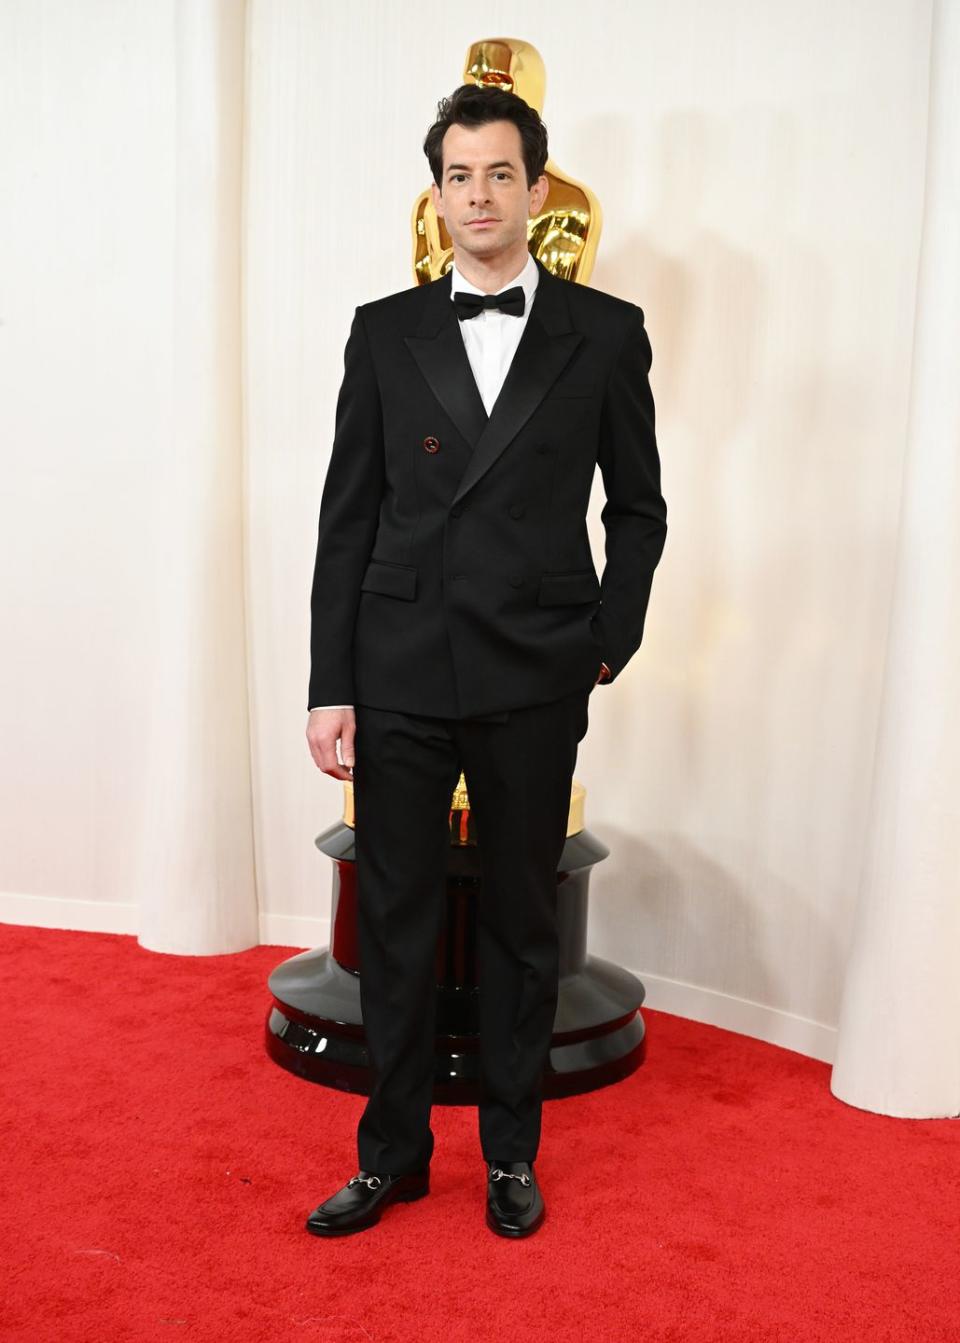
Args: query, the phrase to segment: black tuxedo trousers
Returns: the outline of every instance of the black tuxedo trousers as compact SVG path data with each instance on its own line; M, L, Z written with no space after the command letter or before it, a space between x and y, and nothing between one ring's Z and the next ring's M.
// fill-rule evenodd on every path
M483 867L478 957L481 982L481 1147L489 1160L532 1160L540 1138L541 1086L557 995L556 885L578 743L586 730L588 700L603 659L614 680L640 645L652 579L666 536L649 376L652 355L640 307L555 276L538 261L538 285L527 321L497 401L486 415L450 298L451 276L358 306L347 343L333 447L322 494L311 602L311 669L307 706L352 703L356 711L355 803L362 1009L375 1082L357 1132L361 1168L390 1173L424 1168L434 1148L429 1119L433 1058L436 936L442 911L450 800L462 766L476 819ZM595 571L585 519L597 466L604 483L605 564L600 578Z
M430 1123L435 1053L436 947L444 910L451 796L462 767L478 834L481 869L477 950L480 1026L479 1140L483 1156L490 1161L535 1160L540 1140L543 1072L548 1056L558 994L557 868L564 844L577 748L588 727L588 686L559 699L485 719L451 719L357 706L354 782L361 1006L374 1083L357 1132L359 1167L372 1172L403 1173L427 1169L435 1145Z

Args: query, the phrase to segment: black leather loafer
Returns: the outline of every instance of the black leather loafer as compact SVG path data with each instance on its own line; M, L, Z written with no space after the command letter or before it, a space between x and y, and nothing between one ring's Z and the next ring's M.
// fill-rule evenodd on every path
M425 1196L429 1191L429 1171L399 1175L377 1174L361 1170L330 1198L319 1205L307 1218L306 1229L313 1234L326 1236L349 1234L363 1230L378 1222L385 1207L394 1202L410 1202Z
M538 1229L545 1217L545 1205L530 1162L488 1162L488 1171L486 1221L489 1228L501 1236L518 1237L530 1235Z

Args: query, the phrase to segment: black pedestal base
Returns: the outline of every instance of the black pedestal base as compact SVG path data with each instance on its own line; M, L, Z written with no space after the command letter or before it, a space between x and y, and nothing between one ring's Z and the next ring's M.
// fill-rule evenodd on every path
M363 1031L356 936L356 876L353 827L340 821L317 838L316 845L334 861L331 947L301 952L277 966L268 979L272 1000L266 1019L266 1050L279 1065L308 1080L345 1091L370 1094L369 1058ZM645 995L642 983L629 971L586 952L589 869L610 850L580 824L568 834L558 871L559 994L550 1052L543 1080L543 1096L549 1098L585 1092L626 1077L643 1062L645 1027L639 1010ZM468 815L452 812L452 833L466 842L450 845L444 927L437 949L437 998L434 1102L441 1104L476 1104L479 1099L479 1026L476 951L477 901L483 897L478 856ZM573 792L575 805L583 792Z
M266 1048L274 1061L302 1078L345 1091L369 1094L369 1060L361 1023L358 977L337 964L327 949L303 952L280 965L269 980L274 999L266 1021ZM560 982L558 1007L548 1066L544 1075L544 1097L551 1098L589 1091L627 1076L643 1063L646 1033L639 1008L644 996L643 985L632 974L600 958L588 956L581 972ZM476 1104L479 1092L477 1035L443 1034L442 1023L475 1014L477 994L439 989L434 1098L436 1104ZM317 1015L317 1008L334 1015Z

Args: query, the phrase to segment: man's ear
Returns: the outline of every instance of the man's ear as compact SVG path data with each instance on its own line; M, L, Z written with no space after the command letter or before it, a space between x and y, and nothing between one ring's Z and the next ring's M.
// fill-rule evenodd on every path
M434 207L438 217L443 217L443 205L441 193L435 182L431 182L431 192Z
M530 207L530 215L533 216L539 213L549 192L549 179L545 174L541 174L531 188Z

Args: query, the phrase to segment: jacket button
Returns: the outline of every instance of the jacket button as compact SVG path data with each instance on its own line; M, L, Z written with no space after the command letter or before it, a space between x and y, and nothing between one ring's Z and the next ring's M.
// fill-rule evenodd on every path
M510 506L509 511L510 516L517 519L523 516L525 511L523 506L515 503Z
M511 586L516 587L521 586L523 581L522 576L514 575L510 577L509 582Z
M438 439L432 436L424 437L423 444L423 448L430 453L435 453L439 450L440 444Z

